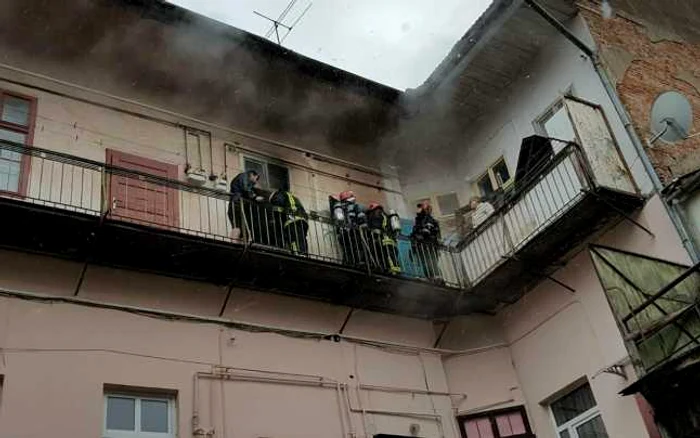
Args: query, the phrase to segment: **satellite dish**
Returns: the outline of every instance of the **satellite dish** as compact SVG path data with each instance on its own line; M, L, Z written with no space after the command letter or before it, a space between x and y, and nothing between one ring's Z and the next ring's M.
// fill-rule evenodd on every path
M669 91L659 95L653 105L651 112L651 125L652 131L656 133L655 138L671 143L687 139L691 128L693 119L692 106L688 99L680 93L673 91Z

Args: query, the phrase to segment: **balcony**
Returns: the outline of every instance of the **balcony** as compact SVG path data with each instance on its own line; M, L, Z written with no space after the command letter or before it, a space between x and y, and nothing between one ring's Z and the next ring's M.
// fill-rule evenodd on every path
M545 278L555 281L550 275L564 259L590 238L609 224L641 206L643 200L633 191L626 191L604 186L599 182L601 170L594 172L585 149L574 143L568 143L561 150L534 171L524 175L516 184L515 189L504 195L504 201L488 219L469 234L458 246L460 264L464 267L463 280L472 295L489 297L503 303L511 303L517 300L535 283Z
M600 171L593 172L585 149L571 143L535 171L524 176L502 206L457 248L425 246L399 235L395 261L402 272L390 275L386 261L389 256L362 231L348 237L328 219L312 212L308 218L307 251L291 251L289 234L281 233L281 214L262 204L241 204L234 228L227 216L229 197L226 192L185 184L165 175L159 176L52 151L1 142L2 156L21 164L21 176L0 175L0 185L7 190L0 197L0 210L8 231L0 237L0 247L55 256L85 263L123 268L212 283L304 297L359 308L427 318L493 311L501 304L519 298L531 283L546 275L547 267L612 219L641 205L639 196L599 185ZM426 257L435 263L425 263Z

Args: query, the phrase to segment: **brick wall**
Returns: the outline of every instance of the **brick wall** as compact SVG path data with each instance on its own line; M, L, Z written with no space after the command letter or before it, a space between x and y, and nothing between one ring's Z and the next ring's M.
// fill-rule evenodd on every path
M641 2L629 0L613 2L616 7L614 18L606 19L600 13L600 5L591 0L580 2L582 13L599 48L603 62L616 85L618 93L629 111L638 134L644 140L648 154L662 181L666 184L675 177L700 168L700 136L670 145L660 140L651 145L647 141L653 136L650 119L652 105L659 94L673 90L680 92L690 100L694 112L692 134L700 131L700 39L684 31L692 20L700 21L700 13L671 15L661 7L655 12L652 5L640 6Z

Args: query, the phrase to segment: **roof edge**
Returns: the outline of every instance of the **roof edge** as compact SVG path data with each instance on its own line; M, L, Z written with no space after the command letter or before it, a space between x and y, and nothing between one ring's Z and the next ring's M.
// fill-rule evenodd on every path
M473 54L493 36L494 31L498 29L514 11L524 4L523 0L495 0L452 48L448 54L418 89L422 92L432 91L446 81L461 64L466 64L474 56L467 56Z
M110 2L139 10L142 17L159 21L165 24L175 25L181 23L199 27L211 35L229 39L238 43L245 44L255 50L277 57L285 59L293 64L306 74L325 81L344 85L350 88L376 95L386 100L393 100L402 95L403 91L333 66L306 56L277 44L267 39L236 27L171 3L166 0L107 0Z

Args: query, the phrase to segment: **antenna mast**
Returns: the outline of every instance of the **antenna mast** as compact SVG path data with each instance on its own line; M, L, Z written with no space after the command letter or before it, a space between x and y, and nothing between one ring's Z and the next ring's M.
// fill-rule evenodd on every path
M295 27L305 15L314 3L309 3L300 15L293 21L291 25L284 24L283 21L294 7L298 0L290 0L290 1L277 19L271 18L257 11L253 11L253 13L271 22L272 26L265 35L265 38L270 38L274 32L276 39L278 45L281 45ZM280 27L288 31L280 38Z

